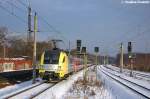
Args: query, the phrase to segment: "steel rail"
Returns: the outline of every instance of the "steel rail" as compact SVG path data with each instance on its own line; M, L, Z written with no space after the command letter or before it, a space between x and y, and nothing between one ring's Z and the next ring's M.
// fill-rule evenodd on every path
M44 81L40 83L32 86L28 88L26 88L13 94L13 93L5 97L4 98L4 99L8 99L15 96L27 91L36 87L45 83L47 81Z
M139 94L144 97L150 99L150 96L146 95L136 90L137 90L131 87L126 84L125 84L122 82L120 80L116 79L113 77L109 75L110 74L110 72L107 71L103 69L103 70L101 70L103 74L104 73L106 76L110 77L112 79L123 85L133 91ZM126 82L130 82L130 84L132 83L133 84L144 89L150 92L150 89L147 88L123 78L122 78L120 76L115 75L115 74L111 73L111 75L113 75L121 79L123 79L124 81L126 81ZM109 74L106 74L109 73ZM101 68L102 69L102 68ZM105 72L104 71L105 71ZM107 72L107 73L106 72Z

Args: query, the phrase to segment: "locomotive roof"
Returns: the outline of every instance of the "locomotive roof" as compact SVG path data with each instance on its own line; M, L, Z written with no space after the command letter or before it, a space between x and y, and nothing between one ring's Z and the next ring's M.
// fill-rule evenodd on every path
M64 50L58 48L54 48L51 50L45 50L45 52L53 52L51 53L55 52L53 53L58 53Z

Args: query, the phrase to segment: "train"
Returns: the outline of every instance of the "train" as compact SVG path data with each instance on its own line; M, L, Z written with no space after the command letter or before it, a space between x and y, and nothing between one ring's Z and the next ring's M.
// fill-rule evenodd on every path
M82 69L83 67L83 59L71 56L70 54L69 56L67 52L62 50L58 48L55 48L51 50L46 50L42 53L40 63L39 74L42 78L42 79L50 81L61 79L66 77L70 74L75 71L76 72Z
M9 77L13 77L19 75L28 74L32 74L32 60L28 57L19 57L15 58L0 58L0 76Z

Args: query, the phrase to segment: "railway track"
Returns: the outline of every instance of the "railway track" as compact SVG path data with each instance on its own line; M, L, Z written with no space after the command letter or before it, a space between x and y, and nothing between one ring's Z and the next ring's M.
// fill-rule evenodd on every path
M53 83L45 83L46 81L43 82L38 84L25 89L24 89L20 91L18 91L9 95L2 98L3 99L18 99L18 97L21 99L25 99L23 98L27 99L31 99L39 95L49 89L61 81Z
M3 96L2 99L18 99L19 96L19 99L32 99L40 95L46 91L62 81L67 79L69 77L62 79L58 81L51 82L47 83L44 83L47 81L44 81L40 83L24 89L23 90L19 90L13 93L8 94L7 96ZM1 99L1 96L0 98Z
M146 74L144 74L133 71L133 77L135 77L137 79L143 79L147 81L150 81L150 75ZM120 72L120 69L119 68L113 69L107 66L104 66L107 68L114 71L119 72ZM128 70L123 70L125 75L131 76L130 75L130 71Z
M110 72L101 68L101 72L107 76L114 80L120 84L128 88L138 94L144 97L145 98L150 99L150 89L138 84L133 82L121 77Z
M142 77L147 78L150 82L150 75L143 74L135 72L133 73L137 76L135 77L139 76L137 77Z

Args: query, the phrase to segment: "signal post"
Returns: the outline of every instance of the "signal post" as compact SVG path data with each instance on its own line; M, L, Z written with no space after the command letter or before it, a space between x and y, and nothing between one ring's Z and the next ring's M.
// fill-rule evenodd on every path
M97 81L97 69L98 61L98 57L99 47L95 47L94 49L96 57L95 64L96 64L95 68L96 74L96 83Z
M128 42L128 56L130 67L131 71L130 69L130 75L132 78L133 74L133 64L132 51L132 43L130 42Z
M77 57L80 58L80 56L83 56L84 64L84 68L83 72L84 82L86 79L86 74L87 62L87 58L86 47L82 47L81 49L81 40L77 40Z
M85 91L86 79L87 65L87 58L86 47L82 47L81 49L81 40L77 40L77 55L78 57L83 56L84 64L83 77L84 93L85 95Z
M123 43L121 43L120 46L120 71L122 74L123 70Z

